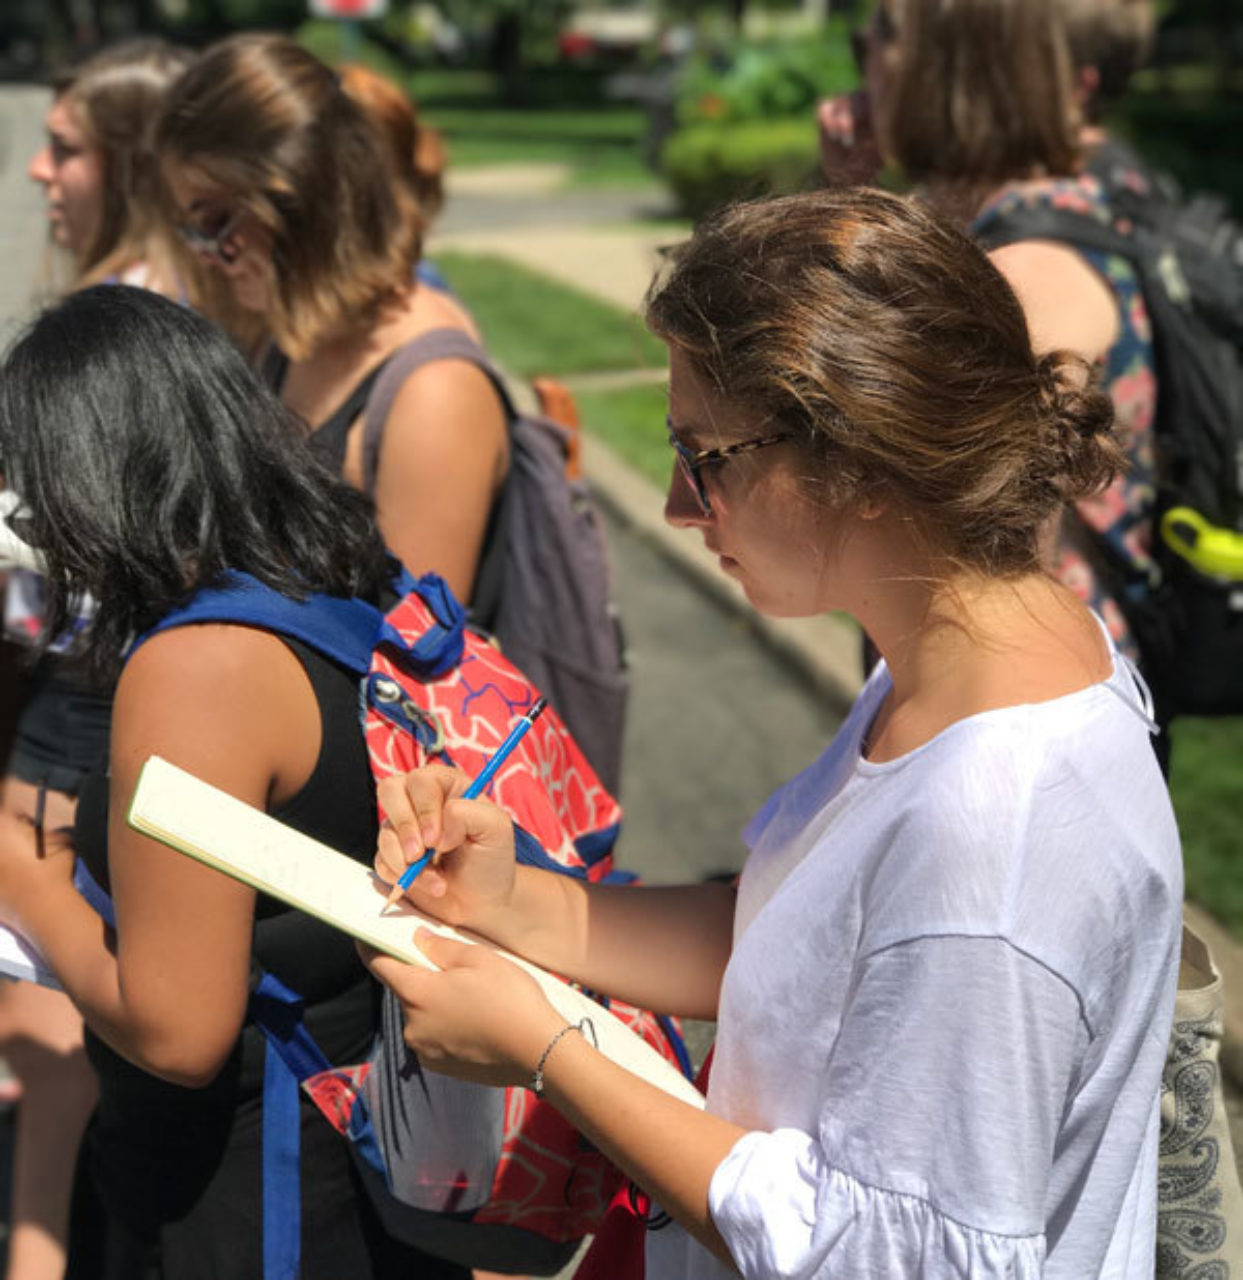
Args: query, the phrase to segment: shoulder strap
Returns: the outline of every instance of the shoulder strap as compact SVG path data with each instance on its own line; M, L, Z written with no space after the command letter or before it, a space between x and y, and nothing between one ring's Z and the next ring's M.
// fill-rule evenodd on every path
M383 364L383 373L369 389L363 432L363 456L364 492L374 495L379 456L385 426L395 398L407 380L422 366L441 360L460 359L475 365L488 376L501 402L508 421L513 422L517 412L501 375L480 345L463 330L447 327L430 330L394 351Z
M183 607L173 611L135 641L131 654L151 636L176 627L209 622L227 622L254 626L301 642L361 677L370 670L373 651L382 645L399 650L405 663L422 679L436 679L460 663L464 642L465 612L442 579L431 573L417 580L404 569L394 578L393 587L400 597L416 592L430 611L433 621L416 641L408 643L388 621L384 612L362 600L315 593L300 601L284 595L249 575L231 570L219 586L202 589Z
M289 365L288 357L283 353L275 341L269 343L259 363L258 372L260 378L268 388L278 395L282 389Z
M152 636L180 626L212 622L227 622L250 625L301 641L314 650L360 675L366 672L385 616L377 609L361 600L314 594L299 602L280 593L246 573L230 572L221 585L201 590L184 606L168 614L136 641L131 653Z
M987 220L975 233L975 237L985 248L992 249L1032 239L1052 240L1087 250L1119 255L1134 261L1136 248L1132 240L1113 226L1084 215L1047 206L1035 206L1014 210Z

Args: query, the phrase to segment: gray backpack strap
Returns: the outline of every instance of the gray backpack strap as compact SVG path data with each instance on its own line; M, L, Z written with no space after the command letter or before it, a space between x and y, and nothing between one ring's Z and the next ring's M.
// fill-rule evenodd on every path
M443 327L430 330L395 350L389 357L367 400L363 431L363 471L365 493L374 496L380 450L385 426L394 401L402 386L422 366L441 360L460 359L475 365L489 377L500 399L508 421L514 421L516 411L502 377L480 345L470 335L459 329Z

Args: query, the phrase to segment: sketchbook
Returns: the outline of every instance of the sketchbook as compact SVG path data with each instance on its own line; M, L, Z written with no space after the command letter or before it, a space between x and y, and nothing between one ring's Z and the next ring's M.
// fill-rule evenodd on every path
M589 1016L597 1034L598 1048L613 1061L684 1101L702 1108L705 1099L683 1075L629 1028L576 988L479 937L460 932L422 913L404 901L380 913L388 888L370 869L156 756L151 756L143 766L128 815L129 824L142 833L316 917L379 950L408 963L435 968L413 942L415 927L422 925L443 936L491 948L533 975L557 1011L571 1023Z

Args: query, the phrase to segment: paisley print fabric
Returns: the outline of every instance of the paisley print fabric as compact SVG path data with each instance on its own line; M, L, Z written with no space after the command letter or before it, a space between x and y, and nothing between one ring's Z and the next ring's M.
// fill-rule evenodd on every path
M1218 1057L1224 1028L1222 984L1203 941L1184 927L1182 969L1175 1007L1175 1019L1162 1081L1157 1237L1155 1280L1228 1280L1243 1277L1243 1200L1225 1108Z

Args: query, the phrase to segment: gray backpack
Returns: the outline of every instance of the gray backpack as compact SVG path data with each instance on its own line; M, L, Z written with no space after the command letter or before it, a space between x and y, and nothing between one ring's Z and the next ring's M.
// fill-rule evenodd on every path
M510 470L490 518L470 606L471 623L497 637L506 656L549 698L609 791L619 792L628 679L619 616L613 597L605 535L586 482L566 475L572 432L547 417L519 413L500 374L480 347L461 330L442 328L429 331L396 351L358 387L345 406L317 431L313 440L322 449L339 414L347 427L365 407L363 459L366 490L373 493L384 424L401 386L420 367L436 360L461 359L476 365L491 379L509 420L511 452Z

